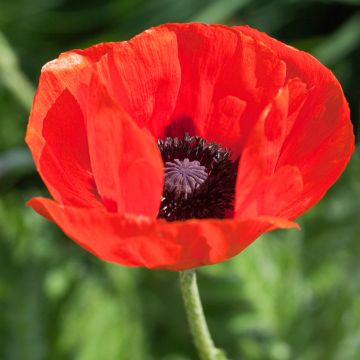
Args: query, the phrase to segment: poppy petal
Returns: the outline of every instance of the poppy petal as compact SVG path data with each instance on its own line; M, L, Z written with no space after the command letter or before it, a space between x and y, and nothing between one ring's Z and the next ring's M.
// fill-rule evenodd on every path
M52 106L65 89L69 90L79 104L82 111L84 111L87 103L87 88L93 72L93 64L113 48L115 43L102 43L83 50L75 50L62 53L58 58L47 63L42 67L38 87L33 102L26 134L26 141L32 153L36 165L39 160L44 141L42 137L42 129L44 118Z
M51 200L43 198L34 198L27 204L39 213L57 224L67 235L84 248L104 260L130 266L144 266L150 268L158 268L172 270L180 270L223 261L237 254L264 232L279 228L298 228L297 225L285 219L270 217L260 217L243 220L195 220L169 223L164 221L152 222L142 217L125 218L119 214L114 214L107 212L62 206Z
M43 122L42 136L45 141L38 164L38 169L52 196L58 201L63 204L84 207L101 207L102 205L99 200L91 170L84 118L79 105L73 96L68 90L64 90L48 112Z
M99 193L110 211L116 211L120 213L136 214L156 218L158 213L163 187L163 165L160 153L152 136L145 130L141 130L125 111L120 108L109 95L105 86L98 77L94 75L90 85L90 90L87 117L87 130L92 168Z
M124 218L122 215L103 211L89 210L84 211L80 208L62 206L52 200L44 198L33 198L27 203L37 212L49 220L54 222L72 239L85 249L100 258L104 260L121 264L127 266L145 266L149 268L157 267L161 264L174 263L179 258L180 247L174 243L169 243L154 231L154 226L150 224L148 219L143 217Z
M146 31L128 41L120 42L114 45L111 51L97 65L97 72L102 75L102 81L106 83L114 99L136 122L141 127L147 127L156 139L163 137L164 129L170 122L170 117L175 105L181 81L181 71L178 56L177 39L174 33L163 27L158 27Z
M342 172L354 150L354 136L350 120L348 107L342 95L335 85L329 84L320 90L310 89L307 97L295 121L293 128L285 142L278 163L279 167L286 165L297 166L302 173L304 184L304 191L303 195L306 199L307 206L297 210L294 214L299 215L320 200L330 186L335 182Z
M308 53L297 49L281 42L262 32L248 26L234 26L232 28L241 33L251 37L257 41L264 44L275 52L279 58L286 62L286 79L289 80L296 77L301 79L312 87L314 85L319 86L322 84L331 83L337 84L338 89L341 91L341 87L332 72L323 65L315 58Z
M88 60L84 57L73 52L68 52L59 56L59 58L48 63L42 68L39 84L33 103L27 130L26 141L29 147L32 152L35 164L38 164L44 142L42 135L42 130L43 122L48 112L61 94L66 88L74 95L81 107L82 90L83 84L87 82L91 73L91 67ZM73 80L76 75L76 81Z
M270 101L284 84L285 74L285 65L269 48L247 36L224 26L193 23L191 24L171 24L165 26L175 32L178 40L178 50L181 69L181 85L175 110L172 116L173 121L184 116L192 118L197 130L197 134L211 141L215 141L226 147L230 147L235 157L239 155L241 144L245 139L249 130L258 117L261 111ZM180 132L171 136L183 136Z
M252 218L218 220L216 219L194 220L172 223L164 223L157 228L164 234L170 233L173 241L181 246L181 253L177 263L159 267L172 270L181 270L204 265L219 263L237 255L247 247L263 233L277 229L285 229L294 228L299 229L298 225L284 218L265 216L252 217Z
M300 162L297 166L301 173L303 181L303 190L300 196L291 203L288 204L288 209L284 216L293 219L303 214L306 210L314 205L323 197L326 192L340 176L348 162L350 157L354 150L354 136L352 127L346 126L341 126L328 136L325 141L312 151L312 154L308 156L306 161ZM290 165L294 162L290 160L284 164Z
M236 189L235 216L240 217L263 215L281 216L282 209L287 206L287 203L301 193L303 184L301 173L296 166L288 166L278 167L278 162L284 142L293 125L289 120L295 118L291 115L296 113L305 89L300 80L294 79L278 92L272 103L266 107L250 133L242 153L239 165ZM293 100L297 100L297 107L293 103L290 109L290 104ZM281 193L281 186L284 192Z
M338 178L347 164L354 149L354 136L347 103L340 85L330 70L309 54L282 43L261 32L246 26L234 27L234 29L249 36L271 48L277 54L279 58L286 62L286 78L291 81L295 78L301 79L307 89L304 93L304 85L297 86L299 97L294 96L292 104L298 109L292 113L291 100L289 104L289 116L287 123L291 124L285 140L276 167L280 168L284 166L290 166L298 168L301 174L303 183L303 191L293 202L288 204L287 216L292 219L300 215L320 200L327 190Z

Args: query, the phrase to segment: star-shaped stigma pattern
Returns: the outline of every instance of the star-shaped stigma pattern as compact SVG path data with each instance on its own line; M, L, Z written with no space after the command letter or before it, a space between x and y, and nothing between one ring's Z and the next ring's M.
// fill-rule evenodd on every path
M197 187L204 183L208 177L208 174L206 170L206 167L201 165L199 161L191 161L187 158L183 159L185 160L174 159L174 161L165 163L165 186L168 191L174 191L178 196L182 196L187 199L189 193L190 194L193 193Z

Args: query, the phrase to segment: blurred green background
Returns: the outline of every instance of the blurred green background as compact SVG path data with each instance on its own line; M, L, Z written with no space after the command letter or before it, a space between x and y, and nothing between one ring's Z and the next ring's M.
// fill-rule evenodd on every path
M196 359L181 302L176 273L130 269L102 262L77 247L56 228L23 204L34 195L45 194L45 189L34 169L33 164L23 141L28 114L41 66L65 50L87 46L98 42L124 40L151 26L165 22L202 21L212 23L247 24L265 31L281 40L312 53L333 70L342 84L351 107L355 131L359 132L360 66L360 0L311 1L307 0L278 1L238 0L209 1L201 0L91 0L0 0L0 359L14 360L70 359L175 360ZM209 324L217 344L225 349L231 359L270 360L359 360L360 354L360 156L356 153L342 178L328 193L323 201L299 220L303 231L279 231L262 237L240 255L228 262L200 269L198 280Z

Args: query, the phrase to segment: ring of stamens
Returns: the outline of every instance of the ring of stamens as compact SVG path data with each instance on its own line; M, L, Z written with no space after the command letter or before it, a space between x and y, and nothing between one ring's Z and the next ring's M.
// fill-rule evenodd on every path
M168 137L164 140L159 140L158 145L164 164L165 177L163 195L158 217L168 221L183 220L194 218L225 218L233 209L236 177L238 161L233 161L228 150L213 142L209 143L199 137L193 137L186 134L182 139Z

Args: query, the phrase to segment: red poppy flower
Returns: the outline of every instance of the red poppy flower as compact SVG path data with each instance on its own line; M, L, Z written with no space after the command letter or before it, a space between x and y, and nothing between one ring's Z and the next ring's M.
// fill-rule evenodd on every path
M342 172L354 148L354 141L348 106L340 86L332 73L309 54L299 51L249 27L228 27L220 25L188 24L169 24L147 30L129 41L100 44L86 49L67 52L43 67L29 122L26 139L38 170L54 200L34 197L29 203L36 211L55 223L72 239L99 258L124 265L179 270L223 261L237 254L263 233L278 228L298 227L293 220L317 203Z

